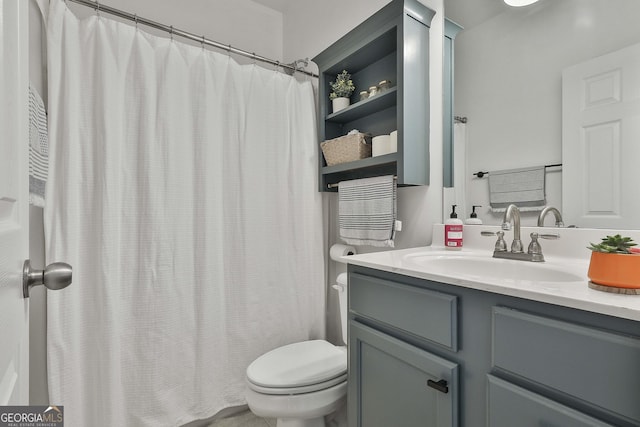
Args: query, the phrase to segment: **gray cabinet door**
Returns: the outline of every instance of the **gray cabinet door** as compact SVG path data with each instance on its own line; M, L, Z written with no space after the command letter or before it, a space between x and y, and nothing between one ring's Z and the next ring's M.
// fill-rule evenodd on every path
M349 324L349 376L348 380L349 394L348 404L349 426L354 427L431 427L458 426L458 365L364 325L352 319Z
M640 425L640 338L629 336L505 307L493 307L493 342L492 363L496 372L504 371L535 382L597 407L605 409L616 416L624 418L634 425Z
M359 317L364 316L412 335L441 345L456 352L458 346L457 339L458 300L456 296L440 292L433 291L393 281L385 280L357 273L352 273L349 278L349 311Z
M493 376L488 375L488 401L489 427L614 427L556 402Z

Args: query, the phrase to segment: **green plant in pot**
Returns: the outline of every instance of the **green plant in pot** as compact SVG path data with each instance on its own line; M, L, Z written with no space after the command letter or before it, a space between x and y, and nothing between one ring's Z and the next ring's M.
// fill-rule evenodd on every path
M595 252L608 253L630 254L638 251L633 251L633 247L638 245L629 237L623 237L619 234L613 236L607 236L602 239L601 243L596 244L592 243L588 248Z
M336 80L330 83L332 91L329 96L330 100L332 100L333 108L334 113L349 106L350 102L350 97L355 90L355 87L351 79L351 75L344 69L341 73L336 76Z
M599 285L619 288L636 289L640 289L640 249L634 247L637 245L630 237L624 237L617 233L615 236L605 236L600 243L596 244L592 243L588 248L592 251L588 275L592 282Z

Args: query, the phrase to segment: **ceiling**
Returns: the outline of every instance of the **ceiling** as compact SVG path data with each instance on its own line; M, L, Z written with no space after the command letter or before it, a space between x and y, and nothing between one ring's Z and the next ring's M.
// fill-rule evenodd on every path
M501 0L443 0L444 2L446 17L468 29L477 25L509 9L509 7ZM285 14L289 4L292 4L300 0L252 0L255 2Z
M292 3L296 0L252 0L256 3L258 3L282 13L284 13L289 3Z

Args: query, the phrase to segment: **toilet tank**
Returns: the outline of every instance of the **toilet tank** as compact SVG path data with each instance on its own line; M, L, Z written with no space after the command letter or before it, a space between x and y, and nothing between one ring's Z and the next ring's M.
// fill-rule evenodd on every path
M336 284L332 286L338 293L340 314L340 319L342 335L342 340L345 345L347 344L347 310L348 312L347 303L347 287L348 279L347 273L342 273L338 275L336 280Z

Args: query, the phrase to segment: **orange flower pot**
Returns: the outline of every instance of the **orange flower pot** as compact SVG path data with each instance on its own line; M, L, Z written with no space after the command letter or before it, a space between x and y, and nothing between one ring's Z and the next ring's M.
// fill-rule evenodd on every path
M603 253L594 251L592 253L588 272L588 276L592 282L599 285L623 288L640 288L640 254L627 254Z

